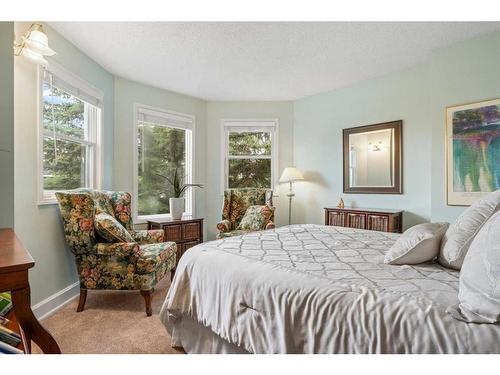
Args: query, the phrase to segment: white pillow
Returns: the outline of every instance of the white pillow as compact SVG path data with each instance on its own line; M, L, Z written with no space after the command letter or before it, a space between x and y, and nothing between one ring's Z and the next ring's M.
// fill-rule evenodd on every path
M410 264L417 264L429 261L437 257L439 253L440 243L443 236L449 225L448 223L423 223L412 227L406 230L393 245L385 256L384 263L397 265Z
M484 225L474 239L466 256L463 265L460 275L459 288L459 305L447 308L447 312L451 314L454 318L468 322L481 323L495 323L500 322L500 211L492 216Z
M441 248L439 256L439 263L446 267L460 270L470 245L475 236L481 228L484 223L496 212L500 209L500 189L485 196L466 209L449 228L445 234L441 243Z

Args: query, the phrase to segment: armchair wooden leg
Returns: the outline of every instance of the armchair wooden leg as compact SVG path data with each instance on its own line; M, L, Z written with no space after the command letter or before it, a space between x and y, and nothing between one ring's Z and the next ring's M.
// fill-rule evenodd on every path
M141 290L140 294L144 297L146 308L146 312L147 316L151 316L152 314L151 299L153 298L151 297L152 291L150 290Z
M87 294L87 290L85 289L80 289L80 294L79 301L77 309L77 312L80 312L84 310L84 306L86 301Z

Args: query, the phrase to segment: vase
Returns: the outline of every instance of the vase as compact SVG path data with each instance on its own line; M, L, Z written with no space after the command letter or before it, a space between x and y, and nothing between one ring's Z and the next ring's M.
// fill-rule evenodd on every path
M175 220L180 220L184 211L184 207L185 199L183 198L169 198L170 213L172 218Z

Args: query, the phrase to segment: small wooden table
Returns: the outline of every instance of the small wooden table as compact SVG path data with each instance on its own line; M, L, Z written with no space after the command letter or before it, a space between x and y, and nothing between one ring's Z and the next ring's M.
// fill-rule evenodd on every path
M0 292L11 292L13 307L13 311L15 318L19 324L23 347L26 353L31 353L31 341L33 340L40 348L44 353L57 354L61 353L59 346L51 335L40 323L36 318L31 310L30 289L28 277L28 272L30 268L34 267L35 263L29 252L23 246L12 229L0 229Z
M147 223L149 229L162 229L164 232L164 241L169 241L177 243L177 259L176 264L177 264L181 256L190 248L198 244L203 242L203 218L196 218L189 216L184 216L179 220L175 220L170 217L164 217L156 219L149 219ZM172 275L174 274L175 270L173 270Z

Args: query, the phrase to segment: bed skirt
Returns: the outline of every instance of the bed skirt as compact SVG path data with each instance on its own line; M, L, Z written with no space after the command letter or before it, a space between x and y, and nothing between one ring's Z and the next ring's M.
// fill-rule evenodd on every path
M191 318L187 316L182 316L184 317L173 325L171 338L172 346L175 347L182 347L186 353L193 354L249 354L248 352L237 346L228 342L217 335L210 329L195 321Z

